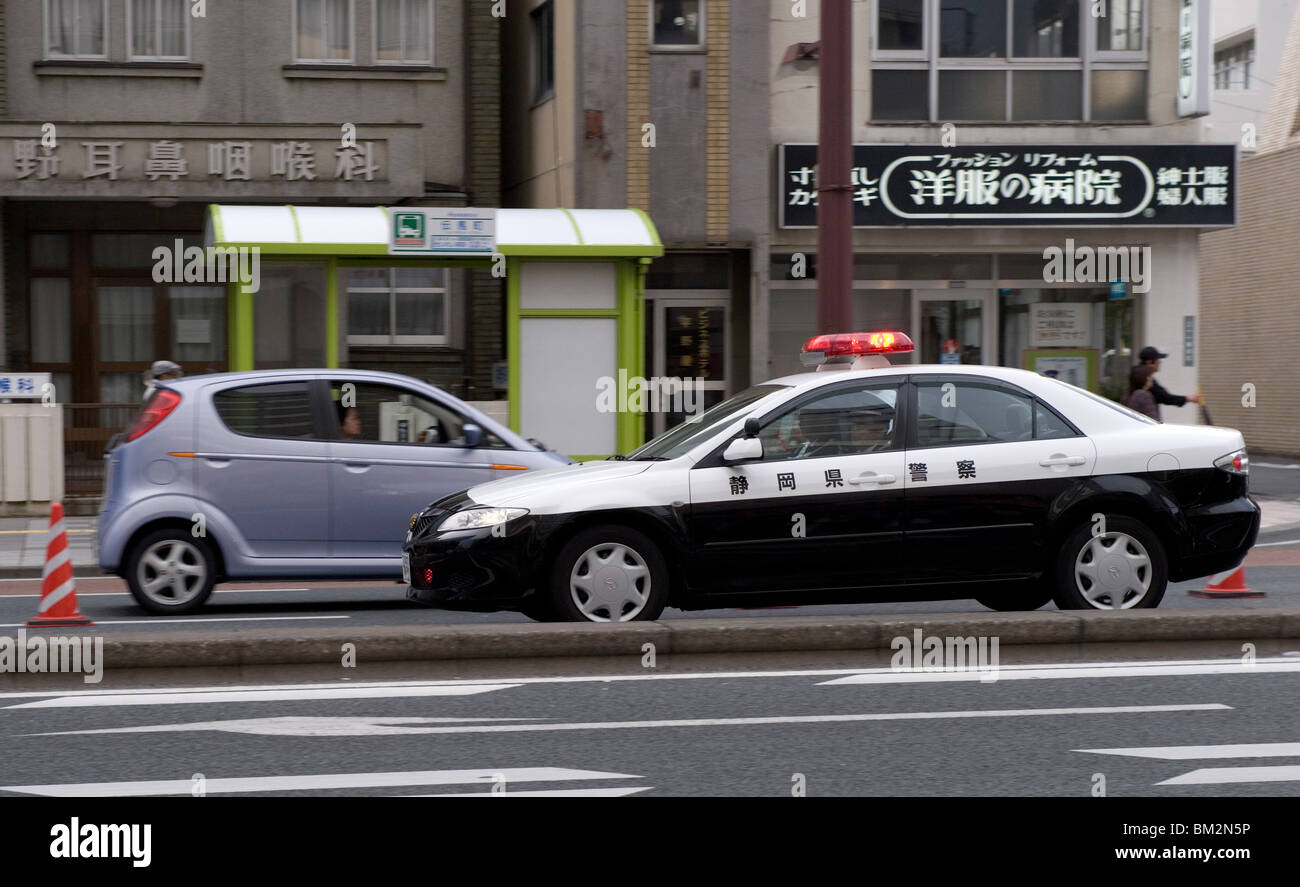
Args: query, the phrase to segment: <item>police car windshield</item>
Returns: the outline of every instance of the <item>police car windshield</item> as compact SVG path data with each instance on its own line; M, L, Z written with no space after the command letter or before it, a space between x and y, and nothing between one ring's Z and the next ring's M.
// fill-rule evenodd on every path
M748 389L671 429L628 455L629 460L657 461L680 457L758 401L776 392L783 390L788 386L765 384Z

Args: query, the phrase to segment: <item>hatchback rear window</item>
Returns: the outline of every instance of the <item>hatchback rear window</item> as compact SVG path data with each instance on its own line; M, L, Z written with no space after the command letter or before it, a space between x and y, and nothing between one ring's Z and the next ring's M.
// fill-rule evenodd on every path
M214 404L221 419L230 430L242 435L288 439L310 439L314 437L310 394L306 383L283 383L243 387L219 392L214 395Z

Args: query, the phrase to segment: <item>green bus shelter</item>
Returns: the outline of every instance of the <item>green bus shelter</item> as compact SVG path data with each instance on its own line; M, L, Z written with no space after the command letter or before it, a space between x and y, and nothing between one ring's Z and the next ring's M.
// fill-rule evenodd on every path
M356 268L461 267L488 269L506 280L509 426L575 458L606 456L630 450L644 440L644 414L601 408L597 394L612 383L644 376L644 289L647 266L664 251L653 222L641 210L485 209L441 207L337 207L269 205L209 205L205 239L209 259L258 255L261 281L259 291L228 280L228 346L230 370L247 370L288 366L338 367L346 363L346 301L340 298L340 273ZM280 311L281 301L296 310Z

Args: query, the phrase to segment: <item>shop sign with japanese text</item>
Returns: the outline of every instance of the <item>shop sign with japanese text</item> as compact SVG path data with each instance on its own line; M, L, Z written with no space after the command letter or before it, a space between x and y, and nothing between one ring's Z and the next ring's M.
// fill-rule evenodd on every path
M1236 224L1236 146L1214 144L1130 146L974 146L967 148L855 145L851 182L855 228L905 225L1168 226L1218 227ZM780 225L785 228L816 228L817 184L817 146L812 144L780 145Z

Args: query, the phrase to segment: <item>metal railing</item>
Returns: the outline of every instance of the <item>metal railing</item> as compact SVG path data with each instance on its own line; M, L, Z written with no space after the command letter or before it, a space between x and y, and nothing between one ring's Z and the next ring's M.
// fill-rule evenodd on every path
M105 477L104 453L113 437L130 427L141 410L141 403L118 403L74 404L66 403L62 405L64 412L64 454L65 494L69 496L102 496Z

